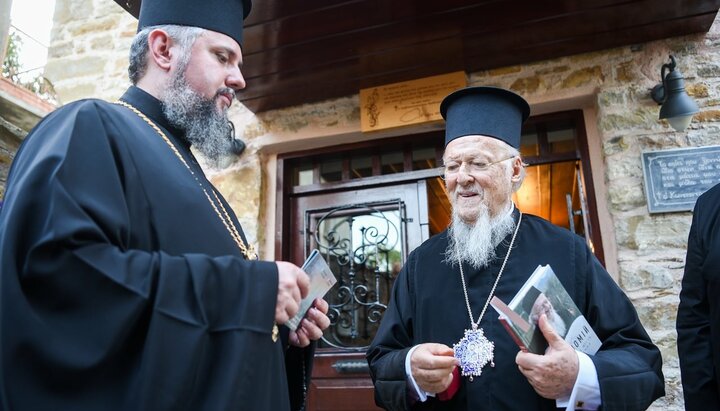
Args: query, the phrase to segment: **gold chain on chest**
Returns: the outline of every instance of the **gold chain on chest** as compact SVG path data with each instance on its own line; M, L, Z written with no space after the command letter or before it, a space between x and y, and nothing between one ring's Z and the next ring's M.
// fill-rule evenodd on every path
M246 245L243 241L229 214L213 188L211 192L215 200L215 202L197 176L175 146L158 126L144 114L132 105L119 99L115 104L126 107L147 123L164 141L195 179L198 184L203 191L208 201L219 218L220 219L242 253L247 259L252 260L258 259L257 253L252 245Z

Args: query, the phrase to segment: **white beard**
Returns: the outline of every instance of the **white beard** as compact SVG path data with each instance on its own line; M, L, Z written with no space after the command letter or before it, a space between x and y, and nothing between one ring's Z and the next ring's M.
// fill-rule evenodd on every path
M445 253L445 261L452 265L466 263L477 269L485 268L496 256L495 249L499 243L512 232L515 227L515 223L511 213L505 214L501 217L490 218L487 205L482 204L476 222L472 225L465 223L453 208L452 222L448 230L449 243Z
M550 314L547 318L550 324L553 328L557 334L564 338L567 332L566 326L564 322L561 317L557 314L555 310L552 310Z

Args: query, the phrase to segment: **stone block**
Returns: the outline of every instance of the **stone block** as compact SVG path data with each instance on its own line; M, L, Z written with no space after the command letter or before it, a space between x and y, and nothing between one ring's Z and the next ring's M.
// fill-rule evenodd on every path
M113 1L98 1L96 5L95 14L97 16L106 16L115 15L119 17L127 15L127 12L123 8Z
M92 37L89 41L89 49L92 50L102 51L106 51L113 48L113 37L109 34L102 34Z
M90 76L105 76L105 59L94 56L84 56L80 57L70 56L65 58L49 60L45 68L45 75L49 78L56 84L63 80L74 79Z
M713 124L701 124L699 128L695 129L688 129L686 137L689 145L693 147L698 147L716 145L719 143L718 136L720 136L720 126Z
M640 215L642 216L618 216L616 220L615 227L616 239L618 246L633 250L637 250L637 244L635 240L635 232L638 225L647 217ZM637 254L633 253L631 259L637 258Z
M646 205L646 202L642 184L640 179L624 178L617 181L613 181L608 187L608 196L611 208L618 211L626 211L638 207Z
M504 76L510 74L514 74L519 73L523 70L521 66L510 66L508 67L504 67L493 69L487 70L487 75L491 77Z
M708 78L720 77L720 65L708 63L700 64L697 69L697 74L699 77Z
M53 23L56 25L63 25L77 18L71 13L73 0L56 0L55 4L55 8L53 16Z
M695 122L716 122L720 121L720 110L701 110L700 112L695 114L692 121Z
M56 42L51 44L51 46L48 51L48 59L50 60L63 58L69 56L73 53L73 41L62 41L60 42Z
M359 97L354 96L324 101L319 103L268 111L258 114L257 118L262 122L262 128L268 132L277 132L282 133L299 131L312 126L320 128L327 128L328 124L334 124L333 127L341 127L348 124L359 124L360 119L359 102Z
M235 168L221 172L212 176L212 182L223 195L233 209L241 223L249 241L256 242L258 237L258 222L262 181L259 161L256 156L253 160L239 166L239 168Z
M558 66L553 66L541 68L538 69L534 72L538 75L544 75L564 73L570 70L570 67L567 65L556 65Z
M598 105L603 108L613 109L619 107L625 107L627 104L627 98L626 100L627 92L623 89L606 89L598 93L597 97Z
M639 261L634 262L625 262L620 264L621 268L620 281L621 286L624 290L631 291L646 289L671 289L675 282L672 271L658 264L651 264L643 263Z
M603 151L604 155L607 157L620 153L628 149L630 145L627 140L624 136L619 136L610 138L602 143Z
M683 146L686 144L685 136L681 133L676 132L671 129L673 131L664 131L655 133L641 134L631 137L635 144L639 149L640 151L651 150L660 150L670 148L675 148Z
M74 101L86 98L96 97L97 95L96 83L92 82L86 82L76 83L78 82L66 85L62 84L56 84L55 89L59 97L60 101L64 104Z
M530 77L520 78L514 81L510 87L514 91L521 95L525 95L532 94L538 91L543 81L540 76L532 76Z
M689 96L697 98L709 97L709 91L707 85L700 83L693 83L691 84L686 84L686 90Z
M95 0L68 0L70 4L70 11L76 20L80 16L90 16L95 14Z
M607 158L607 177L609 181L615 181L624 177L630 177L638 179L642 179L642 165L640 159L636 156L612 156Z
M638 107L634 109L627 108L623 113L605 113L599 120L599 126L601 130L606 132L619 131L625 133L631 131L646 130L659 122L658 115L658 108Z
M658 298L646 298L641 301L633 301L642 323L648 330L671 330L675 328L675 323L677 311L677 301L676 297L662 296Z
M615 81L622 84L635 82L638 76L635 73L635 64L632 62L624 62L617 65L615 69Z
M573 88L583 86L590 84L601 84L605 78L601 66L594 66L573 71L563 80L561 88Z
M80 24L74 24L68 27L69 32L73 38L77 38L92 33L100 34L101 33L105 33L114 30L117 26L119 19L116 15L92 19L82 21Z
M691 220L685 213L675 213L666 215L654 216L640 222L637 227L635 234L635 240L640 250L645 249L670 248L685 248L686 246Z

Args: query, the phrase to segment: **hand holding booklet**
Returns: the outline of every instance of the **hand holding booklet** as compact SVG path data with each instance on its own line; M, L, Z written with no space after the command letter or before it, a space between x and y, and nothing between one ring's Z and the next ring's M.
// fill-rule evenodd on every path
M306 272L310 279L310 286L308 294L300 303L300 307L296 315L284 324L292 330L296 330L310 307L316 298L322 298L337 281L335 276L317 249L314 249L301 268L302 270Z
M592 355L600 348L601 342L595 333L549 265L542 265L537 268L511 301L507 305L498 298L494 296L490 303L500 315L499 319L508 332L521 349L538 354L544 354L548 344L537 324L539 317L544 313L555 331L576 350Z

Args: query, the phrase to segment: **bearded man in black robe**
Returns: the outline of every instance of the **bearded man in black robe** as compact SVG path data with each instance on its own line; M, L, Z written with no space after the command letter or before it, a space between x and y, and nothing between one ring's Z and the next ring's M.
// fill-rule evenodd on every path
M524 177L524 165L519 153L522 122L529 116L529 107L523 98L509 91L491 87L471 87L454 92L441 103L441 112L446 121L446 148L443 158L446 184L453 210L450 228L428 240L412 252L394 284L391 299L376 336L367 353L377 405L389 410L471 410L476 411L580 409L643 410L664 393L661 355L642 326L633 305L594 256L581 237L538 217L521 213L512 203L512 193L519 188ZM553 270L603 343L599 351L593 355L577 352L557 334L544 313L538 324L549 346L543 355L520 351L488 303L493 296L509 303L537 266L548 264Z
M0 218L0 410L286 410L303 409L312 358L312 340L318 340L329 323L326 302L317 299L297 329L290 330L282 325L297 313L301 297L308 293L308 275L291 263L258 261L228 203L206 178L190 149L191 144L212 163L229 154L232 143L227 111L236 93L246 86L240 69L243 20L250 11L250 0L150 0L120 2L139 18L138 31L131 50L129 75L133 84L116 104L90 99L69 104L46 117L26 138L12 165Z

